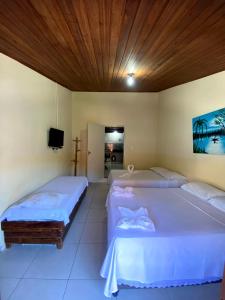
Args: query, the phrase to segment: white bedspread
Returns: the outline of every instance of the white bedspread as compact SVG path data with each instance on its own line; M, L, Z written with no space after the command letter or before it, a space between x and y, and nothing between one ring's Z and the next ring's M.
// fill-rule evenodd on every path
M149 189L134 188L135 197L128 199L120 197L113 198L112 194L109 193L107 209L108 209L108 250L101 271L101 276L106 278L105 292L105 296L110 297L112 293L118 291L118 284L126 284L137 287L163 287L193 284L214 281L222 278L224 264L225 262L225 213L194 196L178 188L164 189L153 188ZM150 232L130 230L121 230L115 227L120 217L118 209L119 206L127 207L131 209L137 209L140 207L144 207L148 209L155 226L155 232Z
M126 170L111 170L108 179L108 183L112 186L119 186L123 187L127 186L138 187L147 187L156 188L158 187L160 188L179 187L186 182L183 180L167 179L164 177L151 170L137 170L132 173L128 173L128 171Z
M84 190L88 185L87 177L61 176L57 177L35 191L34 193L47 193L61 193L66 196L64 200L55 202L54 206L49 203L49 207L46 203L41 208L41 203L38 205L26 205L26 207L22 205L23 199L15 203L6 210L1 216L0 220L6 219L9 221L47 221L51 220L58 221L63 221L65 225L69 222L69 216ZM51 199L49 196L49 202Z

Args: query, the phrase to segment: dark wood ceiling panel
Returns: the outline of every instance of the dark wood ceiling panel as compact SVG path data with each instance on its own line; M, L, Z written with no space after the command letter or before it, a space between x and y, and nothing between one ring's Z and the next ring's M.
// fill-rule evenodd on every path
M158 91L221 71L225 69L225 0L40 0L0 0L0 51L55 81L72 90L81 91L137 91L141 92ZM131 89L126 84L125 79L130 72L135 72L136 84Z

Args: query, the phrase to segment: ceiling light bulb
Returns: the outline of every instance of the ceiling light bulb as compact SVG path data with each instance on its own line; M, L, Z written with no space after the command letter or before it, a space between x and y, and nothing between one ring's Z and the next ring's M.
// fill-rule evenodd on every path
M127 82L128 86L133 86L135 82L133 75L134 74L128 74Z

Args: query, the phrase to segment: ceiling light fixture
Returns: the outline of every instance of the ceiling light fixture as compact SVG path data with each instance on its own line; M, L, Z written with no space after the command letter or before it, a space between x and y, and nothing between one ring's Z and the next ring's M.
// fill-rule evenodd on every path
M127 79L127 85L129 86L133 86L135 84L134 73L129 73Z

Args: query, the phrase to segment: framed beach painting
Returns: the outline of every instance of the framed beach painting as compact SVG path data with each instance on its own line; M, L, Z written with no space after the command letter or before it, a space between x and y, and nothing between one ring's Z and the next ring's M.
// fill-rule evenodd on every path
M206 154L210 154L225 155L225 108L219 110L193 118L192 120L193 142L193 152L196 153Z

